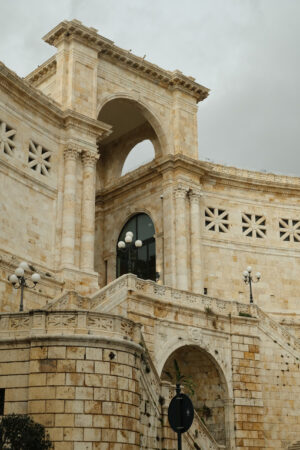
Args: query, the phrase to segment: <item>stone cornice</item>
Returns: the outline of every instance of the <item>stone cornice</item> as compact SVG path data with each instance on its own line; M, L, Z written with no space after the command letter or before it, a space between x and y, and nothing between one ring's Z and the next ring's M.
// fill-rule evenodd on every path
M40 115L44 113L48 120L53 120L57 125L62 116L62 112L58 103L48 97L40 91L36 89L25 80L21 78L14 72L9 69L0 61L0 89L4 90L13 98L21 104L25 104L27 109L31 107L37 111Z
M253 185L253 188L261 187L264 190L284 189L295 190L300 190L300 177L291 176L268 173L253 171L234 167L230 167L218 164L209 163L201 161L199 164L205 171L207 176L221 179L230 184L235 182L239 182L239 186L242 184Z
M76 20L70 21L63 21L47 34L43 38L45 42L56 47L64 40L70 41L75 39L83 44L93 48L98 51L99 58L104 58L115 64L128 68L141 76L161 85L167 89L172 90L178 89L196 98L197 102L204 100L209 95L209 89L195 82L194 77L188 77L178 70L172 72L163 69L145 60L145 59L132 54L128 51L117 46L110 40L98 34L96 29L86 27L80 22ZM39 70L37 68L33 75L37 78ZM45 69L41 68L42 73Z
M46 61L41 65L25 77L24 79L35 86L39 85L40 83L52 75L56 73L56 67L57 65L56 60L56 56L54 55Z
M0 89L2 88L7 91L7 93L18 101L25 104L27 109L30 107L37 111L40 116L42 114L46 117L47 121L51 120L54 124L67 130L71 128L76 128L83 132L85 132L101 139L107 136L111 133L111 126L100 121L88 117L72 110L61 110L59 104L45 95L40 91L29 84L29 82L19 77L12 71L7 68L4 64L0 62Z
M188 173L192 173L198 175L201 182L217 178L219 182L235 187L242 187L269 192L282 192L292 194L296 194L300 189L300 178L273 174L268 174L214 164L196 160L180 154L178 155L168 155L154 160L149 163L130 172L97 192L97 201L105 201L134 188L136 188L144 183L160 176L169 171L173 171L176 169L181 169ZM196 187L192 179L187 183L193 191Z
M208 181L210 178L217 179L229 185L242 187L244 185L249 188L262 190L268 192L284 190L285 194L288 191L296 191L300 190L300 177L296 177L269 173L265 173L225 166L197 160L181 154L175 155L168 155L160 160L160 164L156 171L163 172L170 169L179 168L185 169L187 173L192 172L198 174L202 180Z
M66 129L75 128L79 129L80 131L87 132L99 138L103 139L109 135L112 131L112 126L98 120L93 119L72 110L67 110L61 113L63 120L64 126Z

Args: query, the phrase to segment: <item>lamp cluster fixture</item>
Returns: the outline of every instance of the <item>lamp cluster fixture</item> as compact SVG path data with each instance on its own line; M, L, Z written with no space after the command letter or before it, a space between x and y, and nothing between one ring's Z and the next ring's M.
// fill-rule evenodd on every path
M246 285L247 284L248 284L250 289L250 303L254 303L253 302L252 283L256 283L260 281L261 275L258 271L256 274L256 278L255 279L252 275L252 267L250 266L248 266L246 270L243 273L243 279Z
M132 231L127 231L125 237L124 241L120 240L117 245L119 250L125 253L128 253L128 272L131 273L132 271L132 252L134 248L134 247L138 248L142 247L143 243L141 240L135 240L134 244L133 242L133 237L134 235Z
M31 277L25 277L25 271L33 271L34 269L30 267L26 261L22 261L16 269L14 274L10 275L8 279L15 289L20 289L21 293L20 304L19 311L23 311L23 292L25 287L30 288L35 288L36 284L40 281L40 274L36 272L32 273Z
M118 242L118 248L121 249L125 249L126 247L126 243L131 244L133 241L133 232L129 231L127 231L125 237L125 242L121 240L121 241ZM136 240L134 244L136 248L142 247L142 241L140 240Z

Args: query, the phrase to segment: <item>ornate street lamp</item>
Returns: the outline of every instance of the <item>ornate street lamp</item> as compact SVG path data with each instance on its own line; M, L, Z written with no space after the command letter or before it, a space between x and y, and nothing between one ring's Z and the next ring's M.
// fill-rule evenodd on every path
M27 278L24 276L25 272L31 270L27 262L24 261L20 263L18 268L16 269L14 274L10 275L8 279L12 285L15 289L20 289L21 294L19 311L23 311L23 292L25 287L30 288L35 288L36 284L40 281L40 275L36 272L35 272L30 276L32 277L27 277ZM32 285L28 284L29 279L32 283Z
M253 302L252 283L256 283L260 281L261 275L258 271L256 274L256 279L254 279L251 273L252 273L252 267L250 266L248 266L246 270L243 273L243 277L245 284L248 284L250 289L250 304L254 303Z
M125 242L121 240L117 243L119 250L125 253L128 253L128 272L131 273L132 267L132 252L135 246L137 248L142 247L143 244L141 240L135 240L134 244L133 242L133 232L129 231L127 231L125 237Z

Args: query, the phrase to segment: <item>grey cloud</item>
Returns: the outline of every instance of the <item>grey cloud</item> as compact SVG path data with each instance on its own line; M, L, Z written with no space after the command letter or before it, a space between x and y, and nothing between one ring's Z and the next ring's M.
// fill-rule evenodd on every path
M47 2L32 0L0 1L0 23L1 29L0 60L23 77L56 51L41 41L41 37L63 19L77 18L85 24L99 29L99 33L115 41L117 45L130 49L139 56L147 55L147 59L169 70L181 69L185 74L195 76L198 82L212 89L210 97L199 105L199 156L241 167L300 175L299 137L300 69L299 53L300 35L299 19L300 13L300 2L296 0L188 0L184 2L177 0L113 0L54 0Z

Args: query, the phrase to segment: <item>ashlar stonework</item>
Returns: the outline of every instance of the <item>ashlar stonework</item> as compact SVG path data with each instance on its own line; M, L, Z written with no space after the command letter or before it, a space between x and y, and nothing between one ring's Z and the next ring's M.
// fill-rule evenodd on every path
M254 450L296 449L300 440L300 362L299 267L300 179L232 168L198 160L197 104L207 98L209 90L181 72L165 70L121 48L76 20L61 22L44 37L45 42L57 48L56 54L23 79L0 63L0 388L4 398L4 413L27 413L46 426L57 450L98 450L176 449L176 437L168 425L167 409L175 389L165 373L172 372L175 358L183 373L194 380L195 420L183 440L183 449L219 449ZM42 277L36 288L24 290L24 312L19 312L19 292L7 280L21 261L27 261ZM148 139L154 146L155 159L121 177L125 160L135 145ZM135 239L144 233L143 247L134 255L131 270L117 245L122 233L134 226ZM261 281L254 286L254 304L249 304L249 293L241 274L248 265L262 274ZM151 265L150 280L144 275Z

